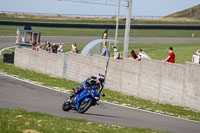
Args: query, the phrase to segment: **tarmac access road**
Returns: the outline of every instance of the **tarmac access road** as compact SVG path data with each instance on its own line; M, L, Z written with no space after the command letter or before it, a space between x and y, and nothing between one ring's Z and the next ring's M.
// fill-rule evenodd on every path
M75 111L71 111L67 112L62 111L61 107L68 94L50 89L36 85L25 82L0 73L0 108L17 109L24 109L31 112L37 112L44 113L59 117L68 118L74 118L85 119L89 121L106 124L117 125L131 127L148 128L163 131L168 131L176 133L200 133L200 123L198 122L191 121L157 114L139 110L137 109L129 108L108 103L103 102L99 102L99 106L95 106L90 108L85 114L80 114Z
M200 42L200 38L130 38L130 42L141 43L198 43ZM55 42L60 43L58 42L64 43L62 42L67 43L67 42L70 43L75 42L79 43L83 42L87 43L96 39L100 39L97 37L68 37L60 36L62 37L56 36L41 36L41 41L42 43L47 41L51 42ZM0 36L0 49L7 47L14 46L15 46L15 36ZM119 42L123 43L123 38L118 38ZM108 38L111 39L115 39L113 38Z

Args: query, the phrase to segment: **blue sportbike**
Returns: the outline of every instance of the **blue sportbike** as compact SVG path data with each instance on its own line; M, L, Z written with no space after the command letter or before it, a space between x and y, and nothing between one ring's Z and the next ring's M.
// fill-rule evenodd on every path
M100 99L100 95L104 85L104 81L105 79L104 75L99 74L97 77L92 76L87 79L88 80L83 81L82 85L77 87L75 88L77 89L73 89L72 93L70 95L67 99L63 104L62 107L63 111L67 111L72 110L70 109L76 110L80 113L84 113L85 112L92 106L93 106L97 105L97 101L101 100ZM104 94L101 96L105 96Z

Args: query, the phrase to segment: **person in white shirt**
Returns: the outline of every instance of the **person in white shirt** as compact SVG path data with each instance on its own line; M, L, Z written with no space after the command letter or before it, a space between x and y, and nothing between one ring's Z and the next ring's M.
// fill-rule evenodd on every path
M58 52L63 52L63 45L60 43L59 45Z
M114 59L120 59L120 53L116 46L112 46L112 47L114 50L114 56L113 54Z
M148 59L152 59L144 52L143 51L141 48L138 52L139 53L138 57L141 61L142 58Z
M200 49L195 52L197 54L195 55L200 55Z

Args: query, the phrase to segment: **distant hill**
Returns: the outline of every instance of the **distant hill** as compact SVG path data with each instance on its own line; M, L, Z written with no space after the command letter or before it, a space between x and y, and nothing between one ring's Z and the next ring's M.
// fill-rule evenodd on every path
M198 5L185 10L171 14L165 17L166 19L166 17L169 18L167 17L180 18L190 18L198 20L200 20L200 4Z

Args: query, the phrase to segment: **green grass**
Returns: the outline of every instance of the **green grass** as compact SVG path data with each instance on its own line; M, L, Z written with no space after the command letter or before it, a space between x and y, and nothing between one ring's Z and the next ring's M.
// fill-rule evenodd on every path
M163 132L157 131L149 129L131 128L114 125L99 124L91 122L85 121L87 120L75 119L69 119L56 117L44 114L32 112L28 112L23 110L16 110L0 109L0 132L3 133L43 133L61 133L65 132L70 133L108 133L112 132L119 133L149 133L165 133Z
M32 27L32 30L40 31L42 36L74 36L93 37L97 37L101 38L102 35L105 29L96 29L78 28L57 28L39 27ZM200 30L151 30L131 29L130 36L131 37L137 37L137 38L141 37L152 38L192 38L192 33L196 34L195 35L195 38L200 38ZM12 26L0 25L0 36L15 36L18 28L22 28L24 27L18 26ZM115 33L115 29L109 29L108 35L110 36L108 37L114 37ZM120 37L124 37L124 29L119 29L118 36Z
M132 96L125 95L121 93L108 90L109 89L104 89L102 93L105 93L106 97L102 98L102 100L103 100L115 103L127 105L128 106L146 110L159 113L183 118L193 120L200 121L200 112L187 108L183 107L170 105L168 104L164 104L153 102L149 100L146 100ZM35 72L34 71L26 70L16 67L12 64L2 63L2 59L0 59L0 71L8 74L16 76L22 79L26 79L35 82L39 84L57 89L61 89L70 90L75 87L79 85L81 84L79 83L61 78L57 78L48 76L48 75ZM5 51L4 51L4 52L8 53Z
M186 61L191 62L192 60L192 53L200 48L200 44L198 43L130 43L129 46L128 56L131 57L130 53L133 48L136 52L140 49L143 49L147 55L148 54L152 59L161 60L167 58L168 54L168 49L171 45L174 49L174 50L176 57L176 63L183 64L185 64ZM64 52L70 51L71 49L71 43L66 43L62 46L64 47ZM123 52L123 44L121 43L117 45L117 46L120 52L122 58ZM81 51L84 47L87 44L85 43L77 43L78 49ZM112 56L114 52L112 48L111 50L111 54ZM113 43L112 45L114 45Z
M132 96L128 96L122 93L118 92L111 91L106 89L105 89L101 92L103 93L107 96L100 99L103 100L114 103L118 104L122 104L127 106L136 108L149 111L168 115L177 117L191 120L200 121L200 112L184 107L176 106L168 104L165 104L153 102L149 100L144 100L144 99Z

